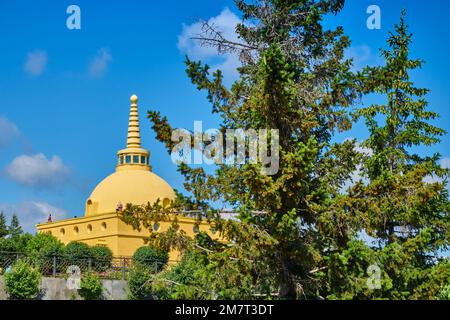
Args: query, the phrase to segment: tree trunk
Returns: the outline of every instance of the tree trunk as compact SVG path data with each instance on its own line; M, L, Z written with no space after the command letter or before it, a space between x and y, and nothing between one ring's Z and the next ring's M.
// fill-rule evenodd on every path
M289 300L293 300L297 299L297 297L296 286L292 275L289 270L285 261L282 262L282 267L280 271L279 292L279 298L282 299Z

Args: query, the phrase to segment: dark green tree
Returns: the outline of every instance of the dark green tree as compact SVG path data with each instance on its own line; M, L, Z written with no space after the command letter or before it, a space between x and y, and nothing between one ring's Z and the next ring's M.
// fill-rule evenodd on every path
M104 272L111 268L113 258L113 254L111 250L107 246L101 245L96 245L90 248L90 249L93 261L92 262L92 268L97 272Z
M63 243L56 238L50 234L44 233L37 233L25 242L25 253L30 260L34 266L38 267L42 274L48 274L52 272L53 258L61 259L63 253L64 247Z
M156 274L160 270L164 268L168 261L168 252L148 246L144 246L137 249L133 255L132 260L134 265L145 268L152 269Z
M1 211L0 214L0 238L3 238L7 236L8 234L8 228L6 224L6 219L3 211Z
M69 243L64 247L63 254L64 260L67 265L76 265L80 267L82 271L88 270L90 261L93 262L93 253L88 245L84 243L74 241Z
M231 245L216 243L206 248L196 239L192 242L180 231L175 221L173 227L152 237L153 245L178 249L203 248L207 254L207 266L203 269L204 277L197 278L210 281L210 297L218 296L227 289L234 298L240 297L235 290L241 288L241 298L264 297L276 293L282 298L316 297L321 283L319 272L324 266L323 253L331 248L337 240L345 243L347 234L335 240L318 213L322 207L328 207L332 198L355 168L354 141L347 141L342 144L331 144L331 138L336 131L349 129L352 125L347 110L357 96L353 75L350 71L351 61L344 59L344 51L350 43L342 28L327 31L322 24L323 16L336 14L343 8L344 0L289 1L271 0L248 1L240 0L236 2L245 21L236 27L239 43L226 40L221 33L205 22L202 36L198 39L203 45L216 47L219 52L232 52L239 55L243 66L238 69L240 77L229 89L224 84L221 70L211 72L209 66L186 58L187 74L197 88L206 92L213 112L222 118L221 131L226 141L228 129L277 129L279 136L279 168L268 174L267 168L262 162L238 164L218 164L215 172L211 174L202 169L180 164L179 170L186 178L185 188L189 196L179 195L170 208L166 209L159 204L144 207L128 206L123 219L135 226L150 226L152 221L168 219L163 213L195 211L199 219L214 221L215 228ZM148 115L159 138L170 153L175 143L171 138L172 129L167 119L152 110ZM220 217L217 201L237 212L237 220L225 220ZM222 274L228 277L207 276L212 274Z
M13 214L12 218L11 219L10 225L8 229L8 233L10 237L17 237L23 234L23 230L20 224L17 214Z
M362 168L367 181L360 181L348 190L348 194L340 197L328 214L336 221L340 214L357 217L360 222L358 229L372 238L372 243L353 240L342 249L328 256L331 267L328 271L329 294L334 297L347 298L434 299L440 288L447 284L450 278L450 262L441 254L449 249L450 230L449 199L446 187L449 171L439 166L440 154L427 156L426 148L439 142L445 131L431 124L439 115L429 109L425 97L429 90L415 86L410 75L411 71L421 67L424 61L410 57L410 47L412 40L403 12L400 21L387 40L388 48L381 51L386 63L380 67L366 68L363 72L366 93L375 93L385 98L386 104L375 104L358 110L355 116L364 118L371 136L361 145L369 150L363 157ZM377 265L381 270L380 286L372 291L366 284L367 275L366 270L371 265ZM341 224L335 224L336 231L340 232ZM346 224L342 229L349 228Z

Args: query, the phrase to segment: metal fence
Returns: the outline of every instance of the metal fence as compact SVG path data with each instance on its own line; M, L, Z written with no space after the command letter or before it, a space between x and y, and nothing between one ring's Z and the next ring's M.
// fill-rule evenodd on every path
M113 257L110 259L101 259L92 257L80 258L69 257L62 255L34 256L29 256L22 253L10 252L0 252L0 275L11 270L15 263L22 260L34 267L38 269L43 276L52 277L64 277L69 276L75 273L94 273L105 279L126 279L127 274L133 266L137 264L129 257ZM160 271L165 265L158 261L143 261L139 262L156 273Z

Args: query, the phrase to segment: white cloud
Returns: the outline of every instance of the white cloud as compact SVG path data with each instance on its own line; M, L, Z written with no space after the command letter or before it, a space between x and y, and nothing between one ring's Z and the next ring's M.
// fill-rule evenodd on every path
M238 75L236 68L240 66L240 62L237 54L231 53L226 53L219 55L215 47L207 46L202 46L198 40L192 39L193 37L197 37L202 34L202 22L197 22L190 25L183 25L182 33L178 37L178 49L183 53L187 54L190 58L198 60L205 60L206 63L212 62L212 70L220 69L223 73L226 80L231 81L237 79ZM208 20L208 24L215 27L216 30L220 32L225 39L235 42L240 42L238 36L235 31L237 24L241 23L239 17L232 12L227 7L217 16L213 17ZM220 63L216 61L220 59Z
M438 177L434 175L432 175L434 176L428 175L423 178L424 183L425 182L426 183L432 184L431 183L441 182L442 180Z
M15 138L19 136L19 131L16 125L9 120L5 117L4 116L0 116L0 148L4 147L14 140Z
M348 59L353 59L353 65L352 69L357 72L367 66L373 66L382 65L383 61L379 55L372 53L372 49L368 45L364 44L363 45L353 46L346 49L345 56Z
M35 201L26 201L16 204L0 204L0 212L3 211L7 218L9 224L11 217L14 213L18 216L20 223L23 227L24 231L34 233L36 230L35 225L39 223L46 222L50 213L54 221L62 219L66 217L67 213L64 209L59 208L49 204L45 202Z
M349 188L355 185L356 182L361 181L367 185L369 181L367 177L362 170L361 165L357 165L356 170L351 173L349 180L345 181L341 189L344 192ZM356 151L367 156L373 155L373 150L369 148L361 146L360 142L356 142L355 152ZM423 178L424 183L431 183L442 182L443 180L435 175L428 175ZM440 167L450 169L450 158L446 157L441 159L440 163ZM346 140L355 139L350 137L345 139ZM450 193L450 183L447 187Z
M49 160L42 152L34 155L23 155L16 157L6 169L6 174L13 180L23 185L39 188L50 188L66 182L69 176L69 169L64 164L60 157L54 156Z
M450 158L446 157L442 159L440 163L442 168L449 169L450 169Z
M24 64L24 71L33 76L38 76L42 74L45 70L48 61L48 57L46 52L41 50L34 50L36 51L28 52L26 60Z
M109 64L113 61L112 56L109 50L105 48L101 48L91 62L89 68L89 76L97 78L102 76L107 72Z
M357 165L355 170L350 174L350 178L346 181L344 183L341 189L344 192L349 188L353 186L358 182L361 181L365 184L369 182L368 178L364 173L361 165ZM360 142L356 142L355 151L364 155L369 156L373 154L373 150L369 148L361 146ZM344 140L352 140L355 138L348 138Z
M355 151L356 151L365 155L369 156L373 155L373 150L370 148L362 146L361 145L359 142L356 142L356 144Z
M443 182L443 179L435 175L429 175L425 177L424 177L423 181L427 183L439 183ZM440 166L445 169L450 169L450 158L446 157L443 157L440 162ZM447 184L447 188L449 191L450 194L450 184Z

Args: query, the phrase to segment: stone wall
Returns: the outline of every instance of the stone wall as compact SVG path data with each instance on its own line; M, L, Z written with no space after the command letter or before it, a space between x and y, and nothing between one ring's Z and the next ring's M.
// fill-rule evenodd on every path
M0 277L0 300L5 300L7 296L6 292L5 291L4 279L1 275Z
M76 290L67 289L66 280L61 278L53 278L43 277L41 283L41 288L42 294L40 299L45 300L62 300L81 299ZM128 295L128 289L126 281L122 280L102 280L104 300L126 300ZM0 300L4 300L7 299L7 295L5 291L4 281L3 277L0 277Z

